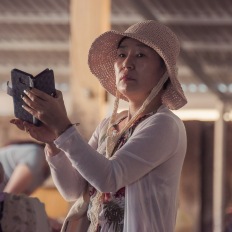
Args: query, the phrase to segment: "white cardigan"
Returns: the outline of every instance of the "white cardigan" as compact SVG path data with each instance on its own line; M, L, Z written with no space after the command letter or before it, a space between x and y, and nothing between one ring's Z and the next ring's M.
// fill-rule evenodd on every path
M109 161L97 151L103 149L98 147L99 135L101 130L108 120L103 120L93 134L88 145L80 135L75 127L71 127L61 135L55 141L56 146L62 150L58 155L52 156L47 155L47 159L50 166L53 179L58 189L64 198L69 201L75 201L82 193L87 184L86 180L94 187L100 191L105 192L115 192L125 186L126 188L125 205L124 228L123 232L174 232L177 209L178 189L182 167L186 151L187 142L185 128L183 123L178 117L165 107L161 106L157 112L140 123L135 129L132 135L123 147L118 150ZM103 142L102 146L106 146Z

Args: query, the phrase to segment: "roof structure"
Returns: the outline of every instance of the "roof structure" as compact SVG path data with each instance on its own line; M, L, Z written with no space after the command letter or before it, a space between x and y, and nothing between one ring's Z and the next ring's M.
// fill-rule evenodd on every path
M52 67L55 73L57 82L60 86L59 87L67 88L67 82L69 74L69 38L70 34L69 17L69 1L57 0L56 1L50 0L31 1L29 0L22 1L14 0L0 0L0 29L1 33L0 40L0 85L3 89L7 80L9 80L10 73L9 72L13 67L27 71L34 75L37 74L47 67Z
M229 101L232 97L232 2L229 0L187 0L176 0L172 1L168 0L148 0L136 1L130 0L126 1L122 0L112 1L112 28L118 30L124 30L130 25L141 20L148 19L153 19L162 22L171 28L178 36L181 42L181 50L179 66L179 74L184 88L192 97L197 94L200 96L205 95L209 92L214 93L216 96L224 101Z
M196 104L200 104L199 99L205 98L206 104L213 105L212 96L216 96L224 101L230 101L232 97L232 2L229 0L172 0L112 0L111 7L111 21L112 29L123 31L132 24L145 19L153 19L163 22L175 31L181 42L181 53L179 61L179 75L184 89L188 95L196 99ZM69 17L69 0L46 0L34 1L26 0L22 1L14 0L0 0L0 7L0 89L5 87L6 81L9 80L9 70L13 67L29 71L34 75L38 73L43 69L51 66L55 70L56 80L61 90L67 90L69 85L69 38L70 34ZM203 103L202 107L207 106Z

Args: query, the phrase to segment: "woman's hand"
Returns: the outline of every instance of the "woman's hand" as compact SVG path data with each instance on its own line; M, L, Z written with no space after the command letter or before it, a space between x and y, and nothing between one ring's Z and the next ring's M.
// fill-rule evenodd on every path
M26 96L22 96L25 103L23 106L24 109L38 119L44 124L44 127L40 128L40 130L38 126L38 130L41 134L42 133L42 129L45 128L50 131L57 137L71 124L69 119L68 118L63 99L62 92L57 90L56 93L56 97L53 97L35 88L34 88L24 92ZM33 127L34 131L37 128Z
M38 127L30 123L28 123L19 119L14 119L10 120L11 123L16 125L19 129L27 132L33 138L41 142L49 144L53 143L53 142L56 138L56 136L54 132L49 128L45 125L43 123L42 125Z

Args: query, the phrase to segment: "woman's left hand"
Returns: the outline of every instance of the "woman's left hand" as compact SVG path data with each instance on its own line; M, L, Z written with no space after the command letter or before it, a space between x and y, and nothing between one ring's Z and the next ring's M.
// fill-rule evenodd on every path
M11 122L9 123L15 124L20 130L25 131L33 138L41 142L51 144L56 139L57 135L55 135L53 131L50 130L47 126L43 124L40 126L39 127L25 121L23 121L19 119L13 119L9 121Z
M35 88L28 90L24 92L25 94L23 97L25 104L23 107L25 110L44 123L45 126L54 133L57 138L70 124L71 124L66 111L63 99L62 92L57 90L56 91L56 95L57 96L53 97Z

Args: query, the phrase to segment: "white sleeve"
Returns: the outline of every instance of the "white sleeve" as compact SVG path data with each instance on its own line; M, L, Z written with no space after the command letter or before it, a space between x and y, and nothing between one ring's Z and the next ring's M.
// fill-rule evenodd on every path
M110 160L106 158L86 143L75 128L70 128L69 136L62 135L54 142L60 149L64 151L72 164L85 179L93 186L100 191L105 192L114 192L123 187L137 180L157 166L169 159L174 153L180 140L179 132L179 128L176 121L171 117L161 114L153 117L152 116L138 125L138 127L130 138L123 147L118 150Z
M72 164L65 154L67 152L60 150L62 151L58 154L54 156L49 156L48 152L45 149L46 157L47 161L50 167L51 173L52 178L58 190L65 200L69 201L73 201L77 199L83 192L87 187L87 182ZM92 149L97 149L98 143L98 138L102 125L104 125L105 121L104 119L101 124L97 127L92 136L89 142L89 145L94 148ZM69 128L68 130L64 132L62 136L67 137L65 136L69 137L71 132L73 129ZM87 145L87 143L84 144Z
M72 165L70 161L67 157L64 152L61 151L60 153L54 156L49 156L45 150L47 161L50 167L51 173L52 178L55 185L62 196L66 201L74 201L82 194L84 190L87 186L87 182L86 181L78 172Z

